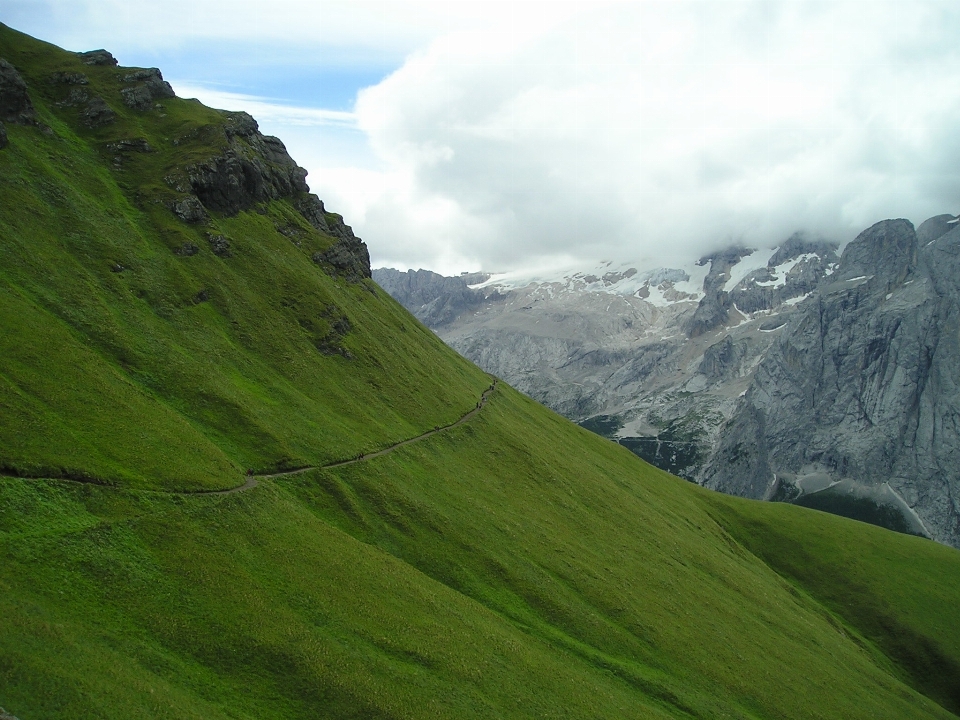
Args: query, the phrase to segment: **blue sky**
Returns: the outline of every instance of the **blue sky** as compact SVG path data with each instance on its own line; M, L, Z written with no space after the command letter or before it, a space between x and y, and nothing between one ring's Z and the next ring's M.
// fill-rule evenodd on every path
M629 260L653 266L683 262L729 242L772 247L798 229L845 242L876 220L904 216L917 224L933 214L960 212L960 47L954 39L960 12L957 2L857 0L659 0L592 2L380 0L275 0L268 2L213 0L5 0L0 21L73 51L106 47L125 65L159 67L181 96L197 97L211 106L251 111L265 132L279 136L309 173L310 186L367 241L375 264L441 270L504 270L570 261Z

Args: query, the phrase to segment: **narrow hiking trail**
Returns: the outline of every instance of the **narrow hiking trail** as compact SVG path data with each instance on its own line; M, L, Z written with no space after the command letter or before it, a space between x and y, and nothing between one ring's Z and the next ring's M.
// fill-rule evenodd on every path
M239 487L224 490L185 492L177 494L192 495L228 495L246 491L257 486L260 480L294 475L317 469L337 468L369 460L383 456L400 448L420 441L444 431L460 426L478 414L486 404L490 394L495 390L499 380L495 378L492 383L482 394L476 406L454 422L444 426L440 426L414 437L403 440L380 450L360 455L351 459L336 461L322 465L304 467L275 473L263 474L252 474L248 475L245 483Z
M263 480L293 475L317 469L336 468L362 462L383 456L400 448L420 441L444 431L460 426L478 414L486 404L490 395L496 389L499 379L494 379L492 383L482 394L476 406L454 422L447 425L437 427L414 437L403 440L382 449L348 459L315 466L309 466L273 473L248 474L243 484L233 488L221 490L175 491L157 491L165 494L187 496L218 496L235 494L255 488ZM34 478L12 475L21 479L53 479L97 485L103 487L112 487L108 484L91 480L78 480L71 478Z

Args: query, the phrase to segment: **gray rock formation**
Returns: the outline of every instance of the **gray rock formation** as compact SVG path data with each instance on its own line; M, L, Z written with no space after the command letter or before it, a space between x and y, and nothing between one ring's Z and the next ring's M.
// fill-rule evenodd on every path
M81 114L82 121L87 127L92 128L102 127L115 121L116 117L115 111L99 96L95 96L89 100Z
M328 266L335 277L342 277L351 282L355 282L372 276L368 249L364 243L354 235L350 226L344 224L341 216L329 212L326 216L326 222L330 233L338 239L332 246L325 251L314 254L312 258L315 263Z
M354 282L371 277L369 254L367 247L343 221L341 216L327 212L322 201L310 192L306 180L307 171L296 164L278 138L261 134L256 119L244 112L224 112L226 149L219 154L170 174L164 179L173 189L186 195L172 203L171 208L184 222L201 223L208 221L208 212L218 212L230 216L270 200L289 199L307 221L318 230L337 239L331 247L312 256L313 261L325 267L334 275ZM160 75L143 71L131 77L138 81L143 73L147 83L160 79Z
M103 49L100 49L78 53L78 54L84 64L94 66L117 66L118 62L111 53Z
M740 247L732 247L701 258L697 264L701 266L710 263L710 270L703 284L704 296L687 324L687 332L690 337L696 337L724 325L728 321L731 304L729 294L724 288L730 276L730 269L744 257L754 251Z
M729 296L730 304L740 312L753 313L778 308L788 301L805 296L817 288L822 280L840 260L836 253L837 244L820 240L812 240L801 234L795 234L781 245L767 263L767 267L753 272L730 291Z
M475 284L489 278L487 274L473 274L469 276L447 277L425 270L401 272L391 267L373 270L373 279L391 295L412 312L422 322L432 328L438 328L454 321L463 313L478 307L486 301L491 294L472 289L468 285L471 281Z
M0 58L0 121L13 124L36 124L36 114L29 96L26 83L14 66L4 59Z
M960 231L951 216L939 216L924 223L917 233L907 220L884 221L868 229L846 247L836 272L800 305L754 373L750 387L720 434L721 440L703 472L706 486L746 497L824 498L898 511L905 528L960 547L960 335Z
M198 224L207 222L209 218L203 205L197 197L189 195L172 203L171 208L175 215L185 222Z
M121 95L125 104L133 109L144 111L151 109L155 101L166 98L175 97L175 93L169 83L163 80L162 75L157 67L132 71L123 76L120 81L129 85L121 89Z
M225 128L228 145L223 153L185 168L184 172L190 188L207 209L229 215L248 209L261 202L293 196L310 191L305 181L307 171L295 164L280 139L260 134L256 121L246 113L227 113Z

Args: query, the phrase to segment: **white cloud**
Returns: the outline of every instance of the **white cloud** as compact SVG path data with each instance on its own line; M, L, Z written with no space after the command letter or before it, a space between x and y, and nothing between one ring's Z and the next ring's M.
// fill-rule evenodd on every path
M604 12L586 11L539 33L452 32L444 34L379 85L362 91L355 113L388 171L405 176L405 206L386 193L364 205L359 229L379 257L422 257L427 224L442 235L450 256L497 268L529 263L530 258L572 253L584 257L676 258L734 240L761 245L778 242L798 228L846 239L876 220L904 215L918 222L937 212L956 211L960 179L951 167L959 160L953 134L960 107L960 61L950 31L959 15L947 4L715 2L649 2L607 6Z

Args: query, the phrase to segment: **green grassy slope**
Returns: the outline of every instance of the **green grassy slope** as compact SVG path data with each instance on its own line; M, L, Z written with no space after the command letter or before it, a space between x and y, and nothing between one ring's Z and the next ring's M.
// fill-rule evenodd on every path
M474 406L490 379L455 355L372 284L333 279L309 258L333 241L306 224L286 198L228 218L211 212L211 226L186 225L168 210L162 176L184 159L215 152L224 116L189 101L163 100L164 113L128 111L117 98L111 68L81 67L75 57L0 26L0 53L25 75L42 122L53 130L8 124L11 145L0 151L0 510L0 705L24 720L35 718L548 717L561 718L950 718L960 711L960 552L799 507L766 505L715 495L667 475L499 384L482 410L463 424L364 462L268 479L238 494L205 495L179 491L239 485L244 468L315 466L385 446L452 422ZM59 69L86 73L119 115L113 128L85 129L44 78ZM122 137L145 137L155 151L116 163L104 145ZM224 259L208 251L207 231L230 239L233 255ZM344 316L351 329L336 340L347 353L321 351ZM202 250L189 258L173 253L186 241Z
M334 242L312 228L286 199L229 217L214 216L206 226L184 224L166 205L175 194L159 180L194 160L220 153L226 116L193 102L173 98L161 101L162 111L144 113L126 108L119 99L121 68L85 66L74 56L0 27L0 52L25 75L40 119L53 130L9 124L10 145L0 155L0 324L4 367L0 369L0 441L5 469L24 475L88 476L106 482L168 488L231 487L246 468L301 467L349 456L360 449L375 448L460 417L489 380L476 369L453 361L454 355L373 284L336 281L311 261L311 254ZM47 80L54 71L87 74L86 93L102 95L118 113L115 123L91 130L77 119L78 108L57 106L68 89ZM352 358L317 350L344 318L351 329L337 342ZM110 144L134 138L146 139L153 152L123 154L118 164ZM231 257L219 257L210 250L208 233L229 238ZM193 257L174 254L186 242L200 248Z

